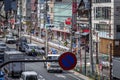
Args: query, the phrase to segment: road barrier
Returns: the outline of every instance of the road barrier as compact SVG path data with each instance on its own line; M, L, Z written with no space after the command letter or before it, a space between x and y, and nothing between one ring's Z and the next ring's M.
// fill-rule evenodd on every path
M69 51L69 48L68 48L64 46L59 45L51 42L48 42L48 46L51 47L52 47L58 50L65 52ZM32 40L33 40L42 44L45 44L45 41L42 39L32 36L31 35ZM22 35L28 38L30 38L30 35Z

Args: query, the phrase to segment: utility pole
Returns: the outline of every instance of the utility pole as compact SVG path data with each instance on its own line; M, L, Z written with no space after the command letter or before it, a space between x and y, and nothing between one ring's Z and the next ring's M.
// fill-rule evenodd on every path
M89 16L89 31L90 29L89 38L89 46L90 50L89 48L90 55L90 59L91 67L91 72L93 76L94 74L94 68L93 57L92 44L93 46L92 39L92 19L91 15L92 9L92 0L89 0L89 6L90 4L89 8L89 12L88 10Z
M99 57L98 52L98 31L96 34L97 38L96 41L97 39L96 44L96 69L97 75L97 79L100 80L99 73L99 59L98 55Z
M84 71L85 70L85 76L86 76L86 63L87 63L87 60L86 60L86 47L87 45L85 45L84 49L85 49L85 53L84 54L85 59L84 59L84 67L85 67ZM86 43L85 43L86 44Z
M40 20L41 16L40 18L41 12L40 8L41 10L41 4L40 0L38 0L37 8L38 14L37 12L38 18L38 27L40 28L39 35L40 39L41 37L41 24L40 26L41 22L40 24L41 18Z
M72 20L71 33L71 45L70 50L72 53L72 47L73 41L73 37L75 33L74 31L76 31L74 30L78 28L76 28L77 22L76 24L77 16L77 0L72 0Z
M112 80L112 44L110 42L110 47L109 60L109 64L110 62L109 67L109 80Z
M19 38L21 35L22 23L22 0L20 0L20 20L19 33Z
M47 23L47 0L46 0L45 7L45 17L44 21L46 21L44 23L46 35L45 41L45 45L46 49L45 48L46 52L46 57L48 53L48 33L46 25Z

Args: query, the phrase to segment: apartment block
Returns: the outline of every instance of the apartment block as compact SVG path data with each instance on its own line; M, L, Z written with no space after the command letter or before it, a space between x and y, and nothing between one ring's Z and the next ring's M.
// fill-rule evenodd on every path
M119 16L120 12L120 0L93 0L92 5L92 25L93 39L94 41L99 43L99 52L102 53L106 54L111 53L112 53L113 56L120 56L120 49L119 51L120 47L120 14ZM112 48L108 47L111 45L109 44L112 44Z

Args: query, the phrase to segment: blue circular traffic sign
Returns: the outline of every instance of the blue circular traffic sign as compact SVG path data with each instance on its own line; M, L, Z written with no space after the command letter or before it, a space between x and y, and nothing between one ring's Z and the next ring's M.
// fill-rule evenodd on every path
M77 59L75 55L76 54L74 54L70 52L66 52L62 54L59 58L59 63L60 67L64 70L69 70L73 69L76 65L77 63Z

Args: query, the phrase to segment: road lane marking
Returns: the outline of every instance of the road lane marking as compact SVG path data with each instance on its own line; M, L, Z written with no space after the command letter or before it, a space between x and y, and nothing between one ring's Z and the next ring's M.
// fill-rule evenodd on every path
M72 74L66 74L69 75L74 78L78 80L82 80Z
M41 75L39 75L39 80L45 80L45 78Z
M61 78L66 79L66 76L65 76L61 74L55 74L55 76Z

